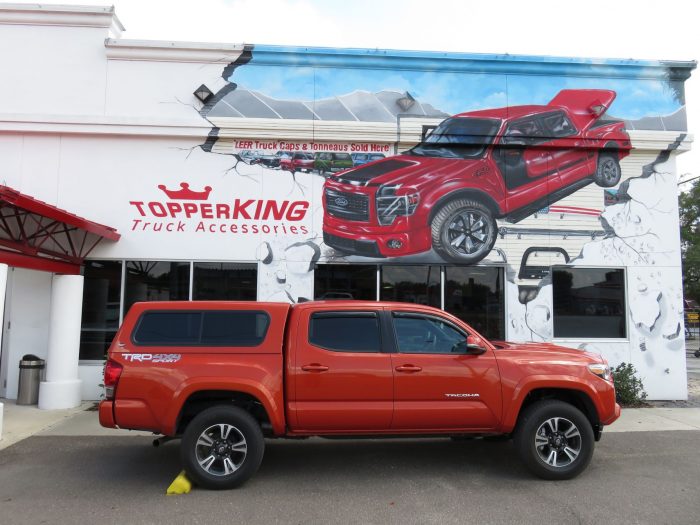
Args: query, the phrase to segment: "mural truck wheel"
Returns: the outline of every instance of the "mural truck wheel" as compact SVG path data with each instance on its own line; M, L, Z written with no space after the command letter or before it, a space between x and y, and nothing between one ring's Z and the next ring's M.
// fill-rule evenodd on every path
M446 261L465 264L475 264L484 258L492 249L495 243L497 235L497 225L490 210L480 202L469 199L458 199L447 203L438 211L431 223L432 246Z
M603 153L599 155L595 177L595 181L599 186L607 188L616 186L619 182L621 177L621 168L616 154Z

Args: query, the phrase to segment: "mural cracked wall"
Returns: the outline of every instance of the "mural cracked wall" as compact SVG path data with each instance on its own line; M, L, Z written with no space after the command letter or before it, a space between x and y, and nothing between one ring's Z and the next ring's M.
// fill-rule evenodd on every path
M551 267L610 268L608 276L586 287L598 290L618 278L613 269L623 269L626 311L607 315L621 326L615 338L569 337L569 344L604 354L613 364L631 360L646 379L651 397L684 397L681 287L673 152L683 142L686 127L682 79L641 70L636 78L615 74L615 66L600 62L588 64L593 76L562 66L560 74L540 75L514 74L476 62L460 67L414 55L413 62L384 60L376 54L366 59L305 50L285 50L248 46L240 57L222 70L227 85L204 104L199 113L213 126L202 150L231 158L227 186L236 198L225 219L250 221L244 237L229 243L231 259L259 261L258 299L292 301L313 296L313 270L316 263L333 262L499 266L505 269L505 337L521 341L552 340L556 310ZM662 152L640 151L635 144L637 130L676 132Z

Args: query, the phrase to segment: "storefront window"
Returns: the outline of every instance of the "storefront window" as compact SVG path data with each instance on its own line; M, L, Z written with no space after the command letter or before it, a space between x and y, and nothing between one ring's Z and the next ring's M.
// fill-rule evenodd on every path
M489 339L505 339L505 325L503 278L503 269L496 267L445 267L445 310L468 323L476 330Z
M194 263L193 300L238 300L255 301L257 297L257 264L244 264L211 262L209 263Z
M124 313L126 314L133 303L145 301L189 300L189 285L190 263L184 262L127 261L126 272L125 306Z
M372 265L324 264L316 266L314 273L314 298L318 300L333 299L344 299L377 300L377 267Z
M408 302L418 304L433 306L439 308L441 307L441 277L440 266L434 265L424 266L381 266L381 300L388 301Z
M563 338L626 338L625 305L625 286L624 271L620 269L576 268L556 268L552 270L553 282L553 317L554 337Z
M118 261L85 261L84 266L84 280L82 318L79 355L80 360L104 360L108 348L116 333L119 325L122 263Z

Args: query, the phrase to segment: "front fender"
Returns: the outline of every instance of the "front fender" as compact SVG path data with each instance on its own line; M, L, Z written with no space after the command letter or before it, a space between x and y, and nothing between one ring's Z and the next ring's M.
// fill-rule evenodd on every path
M505 433L510 433L514 429L524 401L528 394L533 391L539 389L553 389L570 390L580 392L586 395L591 401L596 411L599 422L604 409L603 404L601 401L599 392L589 383L584 381L578 376L564 376L558 375L554 377L545 375L532 375L522 378L513 390L509 406L504 406L504 416L500 430Z

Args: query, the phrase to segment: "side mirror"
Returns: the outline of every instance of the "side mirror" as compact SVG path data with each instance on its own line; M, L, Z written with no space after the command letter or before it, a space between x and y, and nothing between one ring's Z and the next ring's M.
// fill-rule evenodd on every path
M469 336L466 341L461 341L455 344L452 351L455 353L466 355L481 355L486 352L486 348L476 343Z

